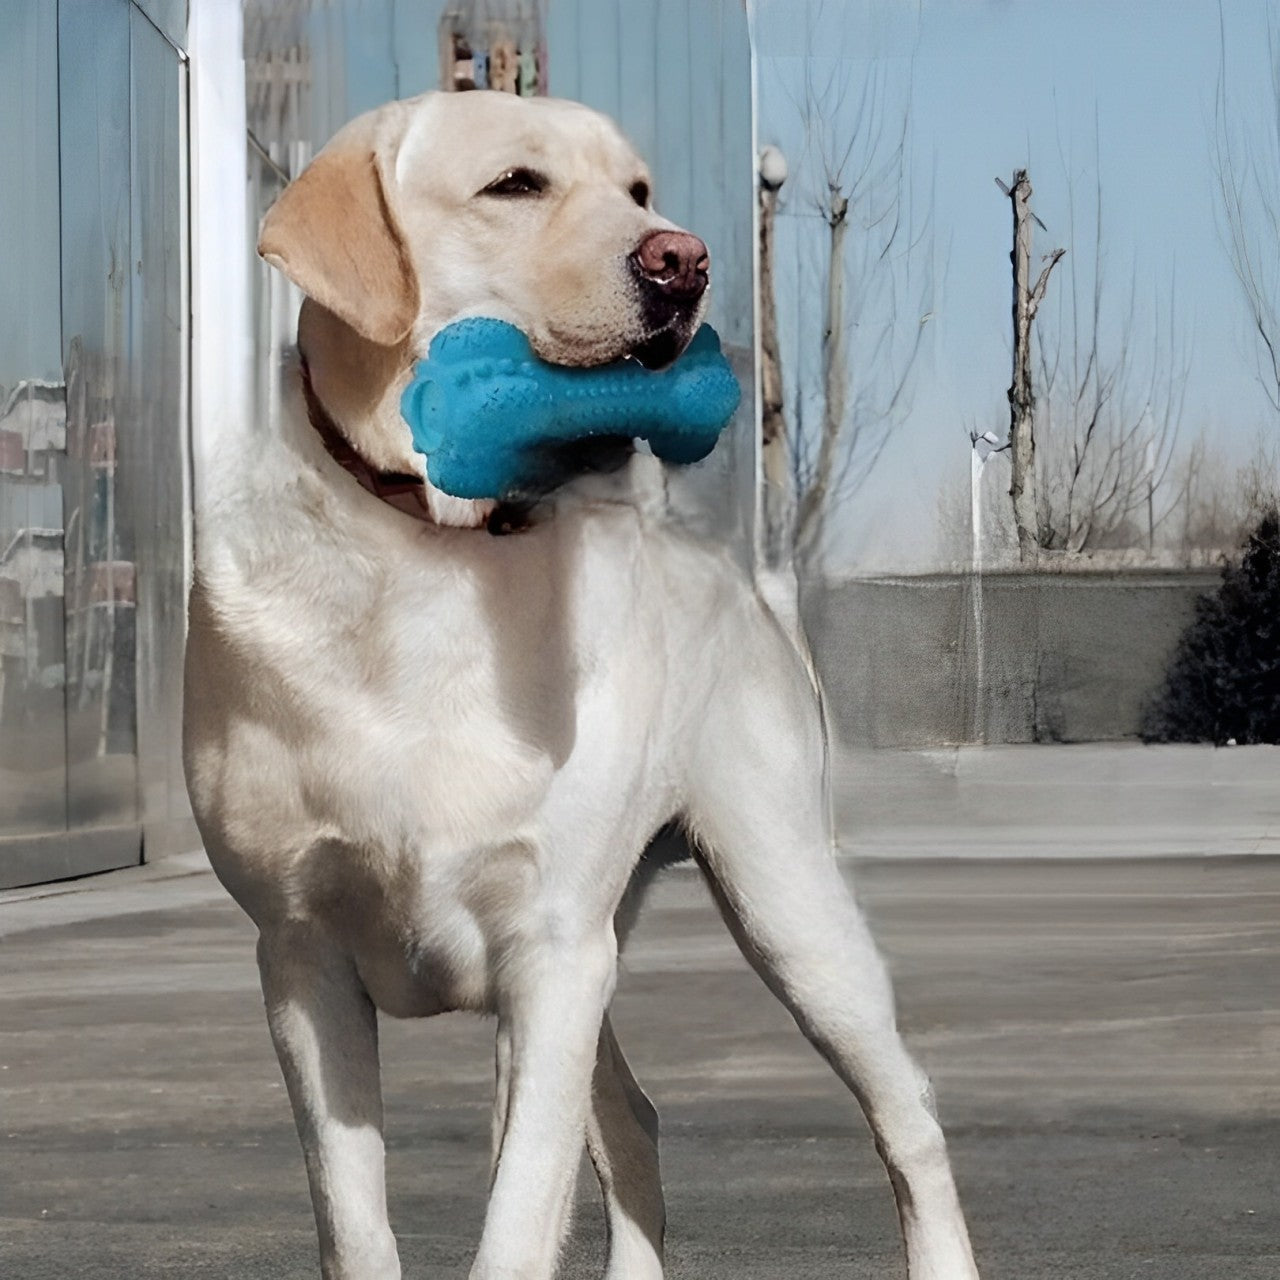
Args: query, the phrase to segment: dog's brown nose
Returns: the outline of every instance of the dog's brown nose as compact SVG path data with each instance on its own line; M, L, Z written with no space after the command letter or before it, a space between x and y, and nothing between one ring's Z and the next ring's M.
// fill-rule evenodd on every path
M672 230L656 230L642 240L632 256L640 275L666 295L675 299L697 301L708 285L709 255L706 245L700 238L687 232Z

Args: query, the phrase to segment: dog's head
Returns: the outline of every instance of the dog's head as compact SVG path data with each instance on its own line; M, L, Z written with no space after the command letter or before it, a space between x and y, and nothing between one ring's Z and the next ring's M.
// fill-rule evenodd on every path
M437 93L387 105L346 125L271 207L262 224L259 251L313 299L373 344L421 353L437 329L460 316L482 314L507 320L523 330L542 359L564 365L592 365L631 355L656 368L677 358L699 326L705 306L709 261L704 243L653 212L649 171L612 122L579 104L480 91L454 94Z

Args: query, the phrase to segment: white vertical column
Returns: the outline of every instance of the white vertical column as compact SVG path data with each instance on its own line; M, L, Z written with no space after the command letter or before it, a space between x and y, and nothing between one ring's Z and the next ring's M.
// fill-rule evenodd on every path
M246 95L241 0L200 0L192 5L189 30L191 162L191 370L192 448L197 541L200 535L199 514L207 498L213 458L227 450L245 446L251 436L252 396L250 275L252 260L247 202Z

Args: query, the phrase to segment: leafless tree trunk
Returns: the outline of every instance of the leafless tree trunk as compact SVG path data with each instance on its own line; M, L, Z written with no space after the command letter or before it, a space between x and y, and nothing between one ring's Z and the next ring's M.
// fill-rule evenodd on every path
M892 108L884 72L876 67L859 83L852 63L838 60L823 84L815 84L813 60L806 64L803 91L791 97L806 140L780 214L822 220L824 231L807 239L819 260L819 287L802 292L801 306L821 295L820 371L805 379L810 357L803 348L787 389L794 406L789 422L790 482L795 508L789 553L793 560L812 565L829 550L831 516L865 484L892 435L910 411L916 363L932 313L933 262L931 213L914 209L908 160L910 86L899 116Z
M1036 478L1035 403L1031 374L1031 350L1032 328L1039 305L1043 300L1051 271L1066 251L1058 248L1049 256L1033 287L1030 282L1032 242L1031 184L1026 170L1016 170L1011 187L1006 189L1012 205L1014 242L1011 258L1013 265L1013 373L1008 395L1011 416L1010 447L1012 474L1010 490L1018 538L1020 558L1024 564L1035 564L1042 543Z
M766 561L773 566L789 556L793 547L795 502L791 486L790 443L785 415L781 360L779 350L774 275L776 219L779 190L786 178L786 162L776 148L764 148L759 161L759 226L762 434L764 550Z
M1012 382L1008 390L1010 429L1007 449L1011 460L1010 507L1021 564L1036 565L1045 554L1129 550L1153 555L1168 542L1161 534L1176 508L1182 480L1194 486L1200 470L1195 456L1181 473L1174 473L1187 372L1186 357L1179 343L1172 281L1166 307L1158 296L1149 317L1138 307L1136 281L1131 282L1127 314L1109 318L1104 295L1102 194L1100 182L1095 192L1092 279L1083 281L1076 236L1076 197L1071 190L1069 247L1048 254L1032 284L1032 221L1044 227L1030 206L1031 186L1026 170L1014 171L1012 187L995 179L1011 202L1013 219ZM1041 314L1051 272L1068 252L1069 278L1055 289L1056 304ZM995 441L994 434L969 431L972 442Z
M823 333L823 411L817 460L806 490L800 500L797 523L806 544L821 544L828 500L835 478L846 412L847 376L844 292L848 199L836 184L832 182L826 212L829 235L829 253Z

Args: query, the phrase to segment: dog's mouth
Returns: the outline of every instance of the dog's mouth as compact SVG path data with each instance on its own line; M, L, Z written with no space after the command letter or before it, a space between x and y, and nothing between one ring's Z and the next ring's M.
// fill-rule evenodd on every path
M688 344L689 338L673 325L654 333L632 348L627 354L627 358L635 360L645 368L652 371L664 369L673 363L682 353Z
M622 359L634 361L649 371L660 371L672 365L686 350L698 330L701 313L697 311L654 318L643 325L642 336L632 340L610 341L594 334L590 343L580 334L551 327L531 329L528 333L529 342L538 358L551 365L563 368L591 369L605 366Z
M674 363L689 345L693 335L689 326L674 318L631 345L621 347L600 345L593 349L575 350L576 343L562 339L560 335L553 332L548 336L530 334L530 342L536 355L545 362L556 367L586 369L604 367L621 359L632 360L651 371L662 370Z

